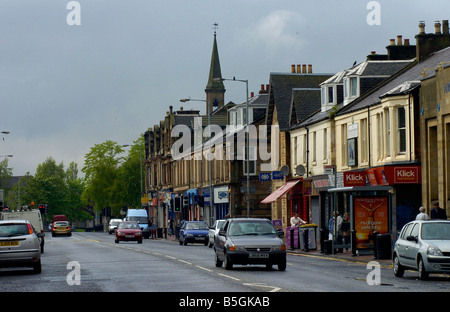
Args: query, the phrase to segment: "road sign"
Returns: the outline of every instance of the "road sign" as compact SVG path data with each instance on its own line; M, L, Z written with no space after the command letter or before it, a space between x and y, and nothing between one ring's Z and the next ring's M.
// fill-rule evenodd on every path
M282 172L280 171L273 171L272 174L272 179L275 180L280 180L284 179L284 176Z
M270 181L271 179L271 173L269 172L262 172L264 173L260 173L259 176L259 181L263 181L262 182L266 181Z

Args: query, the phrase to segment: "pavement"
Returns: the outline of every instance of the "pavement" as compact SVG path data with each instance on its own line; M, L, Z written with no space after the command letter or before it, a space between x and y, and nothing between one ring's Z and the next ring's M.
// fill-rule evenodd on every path
M392 258L384 259L379 259L375 258L373 252L368 252L370 251L364 253L360 252L356 255L352 255L351 249L345 250L345 249L341 252L326 254L328 253L321 252L319 245L316 249L311 249L307 251L300 249L295 249L287 248L287 253L291 255L303 256L312 257L318 257L325 258L331 260L349 262L357 262L361 263L366 264L372 261L376 261L383 267L388 268L392 267ZM154 238L160 240L165 240L179 243L174 234L173 236L167 235L167 238Z

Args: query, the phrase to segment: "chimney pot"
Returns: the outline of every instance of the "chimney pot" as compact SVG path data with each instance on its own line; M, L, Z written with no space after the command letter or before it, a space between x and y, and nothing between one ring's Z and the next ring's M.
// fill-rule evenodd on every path
M251 92L251 93L250 97L253 98L254 96L254 92Z
M266 91L270 90L269 89L269 84L266 84Z
M295 65L291 65L291 73L295 73Z
M303 64L302 67L302 73L307 73L306 64Z
M395 45L395 39L390 39L390 45L393 46Z
M264 91L264 84L261 84L261 91Z
M295 72L300 73L301 73L301 65L297 65L297 71Z
M308 64L308 73L312 73L312 64Z
M449 21L447 20L443 20L442 23L442 32L444 35L448 35L449 33Z
M425 34L425 22L421 21L419 23L419 34Z
M376 51L371 51L371 54L374 55L376 54Z
M401 46L402 44L402 35L398 35L397 38L397 45Z
M404 44L405 46L409 46L410 44L410 43L409 39L404 39Z
M434 25L435 27L435 34L441 34L441 25L439 21L436 21Z

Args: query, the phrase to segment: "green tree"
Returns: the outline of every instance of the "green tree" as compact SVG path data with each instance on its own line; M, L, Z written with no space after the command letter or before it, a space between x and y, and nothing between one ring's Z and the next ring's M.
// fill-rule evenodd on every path
M96 211L101 211L102 208L111 207L115 212L121 209L119 195L117 194L115 185L119 176L119 171L121 158L116 156L124 152L123 148L115 142L109 140L99 144L97 144L92 147L89 153L85 155L85 164L81 171L85 173L86 185L82 194L82 198L85 204L89 204L93 206Z

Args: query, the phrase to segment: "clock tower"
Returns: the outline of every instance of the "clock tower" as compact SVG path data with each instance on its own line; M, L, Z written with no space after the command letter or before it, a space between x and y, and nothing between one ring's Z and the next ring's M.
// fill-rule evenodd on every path
M207 103L206 105L206 109L209 114L215 110L224 106L224 96L225 90L224 86L223 81L214 81L216 77L222 79L219 57L216 38L216 31L214 31L214 35L213 48L212 52L210 69L208 82L205 90ZM217 24L214 24L214 28L217 29Z

